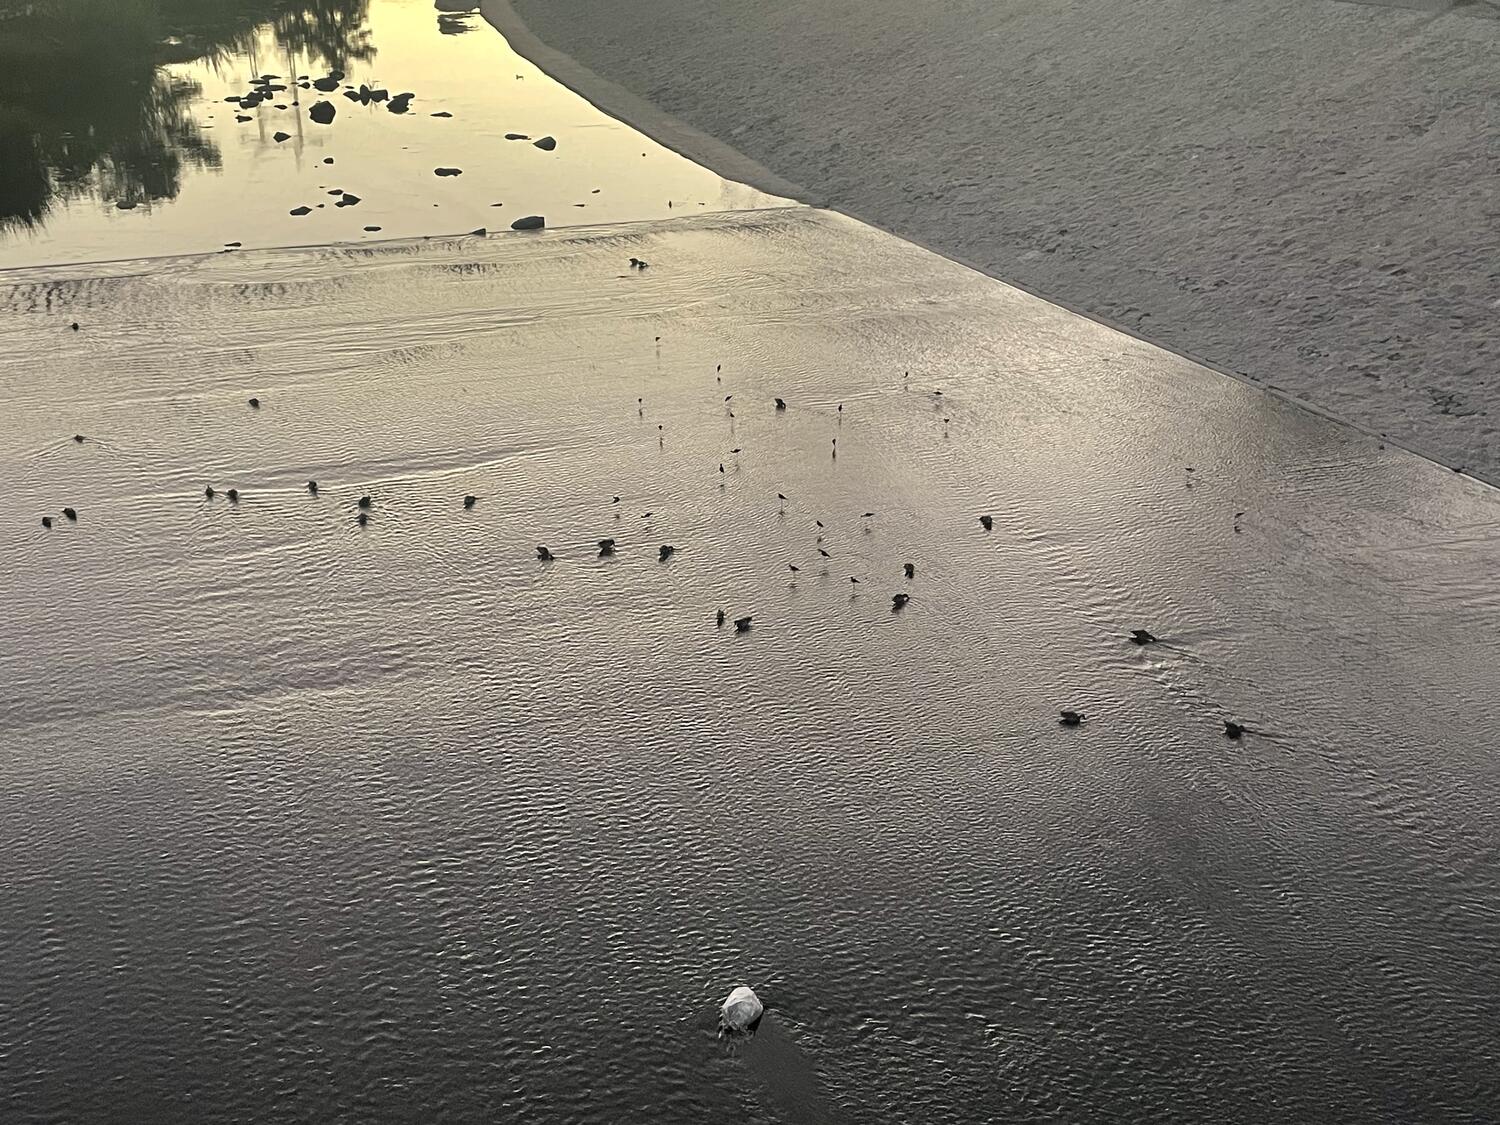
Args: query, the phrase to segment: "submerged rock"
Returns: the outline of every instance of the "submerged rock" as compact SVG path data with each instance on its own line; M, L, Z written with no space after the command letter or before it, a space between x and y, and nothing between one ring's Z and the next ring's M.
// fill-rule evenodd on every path
M457 168L444 167L440 167L433 170L436 176L443 177L448 177L457 176L462 174L462 170Z
M441 118L452 118L453 116L452 112L442 111L430 113L430 117Z
M341 79L329 76L315 80L312 84L314 88L322 92L332 92L337 89Z
M336 115L336 108L332 103L325 100L318 100L309 110L309 117L316 123L326 125L331 123Z
M727 1032L742 1034L752 1030L762 1017L764 1010L763 1005L753 990L747 986L739 986L732 990L721 1006L720 1020L722 1029Z
M289 215L300 217L311 213L312 208L305 205L289 210Z
M282 143L287 140L291 139L291 135L282 131L277 131L272 138L276 143Z
M537 215L530 215L518 219L512 222L511 229L519 231L526 230L536 230L545 228L545 217Z
M339 208L353 206L361 202L361 198L350 193L343 193L342 197L334 205Z
M545 151L552 151L556 149L557 145L557 141L550 135L541 138L533 142L534 146Z
M531 138L527 135L516 133L507 133L504 139L513 141L528 140Z
M407 92L392 97L387 105L388 111L394 113L403 113L407 112L414 94Z

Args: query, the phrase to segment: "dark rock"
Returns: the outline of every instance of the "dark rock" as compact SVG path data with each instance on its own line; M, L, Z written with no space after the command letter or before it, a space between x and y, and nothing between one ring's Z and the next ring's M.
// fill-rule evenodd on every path
M335 206L342 208L356 205L361 202L361 198L355 195L348 193L344 193L341 199L336 202Z
M537 230L545 228L545 217L537 215L521 217L511 223L511 229L519 231L524 230Z
M130 210L136 208L138 204L132 201L121 200L116 202L116 208L122 210Z
M244 123L252 121L254 118L248 115L237 114L235 120L240 123Z
M534 146L545 151L552 151L556 149L557 145L557 141L550 135L541 138L533 142Z
M273 140L277 143L282 143L291 138L291 134L279 131L273 134Z
M304 216L311 213L312 208L305 206L300 206L289 211L290 215L298 217Z
M487 229L482 227L471 231L471 235L480 237L487 236Z
M343 92L345 97L353 101L361 101L363 100L358 92L351 90L346 90Z
M434 169L435 176L444 177L448 177L457 176L462 174L462 170L457 168L441 167Z
M516 133L506 133L505 139L514 141L525 140L530 140L529 136Z
M316 123L324 125L330 124L334 120L337 110L332 103L325 100L318 100L309 110L309 117Z
M331 92L337 89L340 83L340 79L330 76L315 80L312 84L315 89L322 92Z
M251 397L248 401L249 406L253 409L258 409L260 405L260 400L256 397Z
M230 242L225 244L226 248L240 248L242 245L242 243L238 241Z
M367 232L378 232L383 229L379 226L367 226L362 229Z
M387 106L388 111L399 114L407 112L414 94L410 93L403 93L391 98Z
M429 114L431 117L440 118L452 118L453 114L446 111L440 111Z
M331 165L335 162L333 157L325 157L321 162L326 165Z

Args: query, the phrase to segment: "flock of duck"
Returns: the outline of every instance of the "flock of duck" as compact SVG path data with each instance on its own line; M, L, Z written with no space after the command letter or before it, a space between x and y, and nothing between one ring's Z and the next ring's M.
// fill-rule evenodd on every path
M368 524L374 498L364 493L355 502L355 521L361 528ZM1127 639L1132 644L1143 647L1160 643L1162 639L1145 629L1132 629ZM1087 722L1088 716L1077 710L1061 709L1058 721L1063 727L1079 727ZM1224 737L1237 741L1252 730L1234 720L1224 720ZM597 540L598 557L607 558L616 554L616 538L606 537ZM817 529L816 548L823 561L834 557L822 544L825 526L821 520L814 520ZM751 631L754 616L745 614L732 620L734 631L742 634ZM903 591L891 595L892 613L900 613L910 601L911 595ZM538 562L552 563L557 557L548 545L537 545L535 551ZM658 562L667 563L678 549L672 544L661 544L658 549ZM906 562L902 564L903 578L909 582L916 577L916 563ZM987 513L978 515L978 523L985 532L993 531L993 517ZM468 494L462 497L462 509L471 511L479 501L479 496ZM71 523L78 523L78 513L73 507L64 507L60 514ZM231 486L223 494L230 504L238 504L240 492ZM203 496L212 502L220 493L210 483L204 487ZM729 619L722 607L715 614L716 627L722 628ZM309 479L306 484L306 491L315 497L319 494L319 482ZM788 405L782 397L775 397L774 410L784 412ZM262 406L259 397L250 397L246 402L253 411ZM40 520L44 528L54 528L54 518L49 514ZM789 498L778 491L776 497L783 512ZM728 394L723 400L731 418L733 394ZM803 568L788 562L788 568L795 579ZM860 585L859 576L851 575L847 579L853 589ZM83 434L73 434L73 443L82 444L87 440ZM644 261L631 259L631 268L646 268ZM876 512L866 511L860 516L865 522L875 517ZM638 413L644 416L644 399L637 398ZM832 439L833 457L837 457L837 437ZM612 496L612 504L619 505L621 496ZM718 466L720 475L726 472L722 461ZM843 405L839 404L838 411L842 418ZM945 428L950 419L943 418Z

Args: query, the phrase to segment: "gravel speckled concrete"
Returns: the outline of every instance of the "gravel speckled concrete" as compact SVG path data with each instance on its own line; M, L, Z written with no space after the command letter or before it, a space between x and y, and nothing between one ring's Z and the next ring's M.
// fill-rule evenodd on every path
M1500 116L1500 21L1487 3L1375 5L1306 0L912 3L907 0L759 0L755 4L668 0L516 0L516 11L537 38L806 189L807 196L917 240L1158 343L1292 394L1492 481L1500 480ZM669 124L636 118L635 123L662 136Z

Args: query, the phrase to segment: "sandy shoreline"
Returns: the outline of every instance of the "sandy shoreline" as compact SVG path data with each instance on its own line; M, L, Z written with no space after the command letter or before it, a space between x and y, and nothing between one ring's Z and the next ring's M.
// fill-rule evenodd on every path
M898 3L716 7L708 18L682 0L597 6L578 0L487 0L482 9L519 50L608 111L726 175L844 211L1202 362L1260 383L1493 482L1500 478L1500 386L1491 372L1500 252L1494 182L1500 182L1500 148L1492 134L1490 63L1500 42L1500 22L1472 15L1334 3L1300 6L1258 0L1191 21L1158 0L1137 0L1105 17L1085 8L915 12Z

